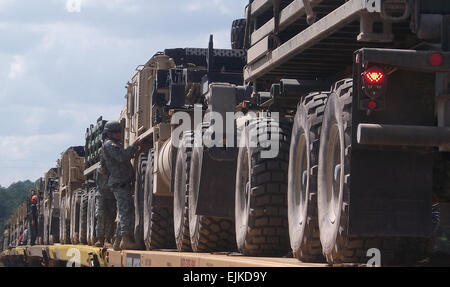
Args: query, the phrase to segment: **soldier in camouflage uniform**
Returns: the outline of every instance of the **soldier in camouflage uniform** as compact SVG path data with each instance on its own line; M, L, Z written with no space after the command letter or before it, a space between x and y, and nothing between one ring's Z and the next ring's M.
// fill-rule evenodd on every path
M121 240L119 248L117 247L118 238L114 245L114 249L137 249L137 246L132 235L134 232L134 207L132 197L131 184L135 178L134 170L130 161L137 151L138 140L134 145L124 149L120 142L122 138L121 131L121 126L119 122L115 121L111 121L106 124L104 129L107 139L102 148L102 157L106 168L109 172L108 186L115 196L117 202L118 222L117 226L119 235L121 236Z
M109 173L106 168L106 164L103 156L101 156L100 166L97 171L97 187L95 195L95 216L97 220L96 223L96 236L98 240L95 244L96 247L103 247L106 238L110 238L113 237L114 227L114 222L116 215L116 201L113 192L107 187L108 181Z

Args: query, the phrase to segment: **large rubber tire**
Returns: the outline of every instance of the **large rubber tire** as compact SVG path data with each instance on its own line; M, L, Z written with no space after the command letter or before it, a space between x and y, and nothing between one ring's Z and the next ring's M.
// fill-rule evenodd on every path
M59 243L60 242L59 237L60 231L59 233L60 222L59 224L60 219L59 198L59 193L53 193L53 195L50 208L49 221L49 244L52 245L55 243Z
M288 204L288 212L289 234L291 248L295 257L304 262L323 262L322 248L320 242L320 235L317 216L317 170L320 139L320 132L325 104L330 93L312 93L303 98L299 104L296 113L292 130L289 157L288 184L287 198Z
M232 22L231 37L231 43L232 49L243 49L244 47L245 35L246 23L246 19L237 19Z
M323 251L328 263L366 263L368 259L366 253L369 249L376 248L381 251L381 265L413 263L417 260L423 258L429 252L431 239L390 237L373 237L349 236L348 231L350 188L349 182L351 169L351 159L352 101L352 87L353 83L351 79L346 79L338 83L328 99L324 114L320 143L318 173L318 212L320 235Z
M64 235L62 229L63 231L65 227L63 223L65 220L65 214L64 210L65 206L65 198L61 198L60 205L60 212L59 229L59 239L61 244L64 244Z
M91 208L91 215L90 219L91 229L91 236L92 244L95 244L97 240L96 233L96 229L97 221L95 215L96 197L95 195L97 191L96 192L96 188L94 188L91 193L92 195L92 200L91 198L92 203Z
M92 246L96 242L96 238L95 233L96 235L95 226L96 228L95 209L95 195L96 189L94 188L90 190L89 189L88 201L87 222L87 241L88 245Z
M278 123L274 119L266 118L257 118L250 121L243 131L237 162L235 215L236 223L236 239L238 248L241 253L254 256L285 256L289 251L287 212L287 180L290 133L290 126L282 121ZM270 134L270 138L279 141L279 152L271 158L264 158L262 153L268 149L264 147L272 146L271 140L262 138L266 130Z
M175 239L177 247L177 250L181 252L192 251L189 228L189 182L190 168L193 140L193 131L188 131L183 134L183 139L177 153L176 163L174 175L174 227Z
M60 210L57 208L53 208L50 212L50 221L51 219L49 230L49 244L52 245L60 242L59 235L59 229L60 223L59 225L60 217Z
M328 263L362 263L367 260L365 252L370 248L380 248L381 240L368 240L358 237L351 237L347 235L350 188L347 180L350 174L351 138L351 118L352 96L352 80L348 79L340 82L330 96L327 103L324 115L320 141L318 175L318 213L321 244ZM394 248L389 245L389 249ZM383 258L387 255L383 253Z
M88 202L88 191L84 190L81 196L80 201L80 206L79 235L79 242L82 244L87 244L87 222Z
M71 203L72 197L66 197L65 208L65 235L64 244L71 244L70 222L71 218Z
M61 199L60 214L60 242L63 244L69 244L70 242L70 217L68 213L68 206L70 206L70 202L68 202L68 200L67 196L65 196Z
M50 202L47 198L46 202L45 200L43 205L44 211L44 217L43 236L43 245L49 245L49 230L50 226L49 222L50 208Z
M39 245L43 245L44 239L44 218L43 209L40 211L38 222L37 233L37 240L36 240ZM42 208L44 207L40 207Z
M70 239L71 243L75 245L79 243L79 233L80 205L80 198L81 196L80 189L76 190L72 193L71 201L70 216Z
M156 197L153 193L153 180L154 158L154 150L150 150L145 174L144 197L144 241L147 250L164 249L175 249L175 243L173 227L173 202L171 197Z
M191 245L193 252L222 252L235 251L236 247L234 229L235 229L233 220L226 218L198 215L196 213L202 171L203 146L194 146L192 151L190 172L189 177L189 196L188 200L189 210L189 228ZM209 124L204 123L201 130L195 131L203 134Z
M70 210L69 217L69 240L70 244L75 244L74 241L75 232L74 228L75 224L74 223L76 214L75 214L74 210L76 202L76 200L74 200L76 197L76 191L72 191L72 195L70 198L69 212Z
M91 207L92 203L92 199L91 190L88 190L87 193L87 217L86 226L87 226L86 230L87 234L86 233L87 239L87 245L92 246L93 244L91 236L92 235L91 230L91 219L90 221L91 216L91 212L92 208Z
M134 197L135 219L134 234L136 244L140 245L142 248L144 245L144 196L145 190L144 192L145 176L147 167L147 163L148 153L143 153L139 155L138 162L138 166L136 174L135 188Z

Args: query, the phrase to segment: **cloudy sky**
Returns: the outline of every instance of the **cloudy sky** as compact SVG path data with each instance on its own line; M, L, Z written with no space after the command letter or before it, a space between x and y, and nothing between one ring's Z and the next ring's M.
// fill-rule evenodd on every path
M125 103L125 85L138 65L143 64L155 53L166 48L207 47L209 33L214 35L216 48L229 48L231 20L244 17L244 8L249 0L37 0L0 0L0 185L6 187L14 182L27 179L35 180L55 164L57 158L69 146L84 145L84 135L86 127L101 115L108 119L118 119L121 108Z

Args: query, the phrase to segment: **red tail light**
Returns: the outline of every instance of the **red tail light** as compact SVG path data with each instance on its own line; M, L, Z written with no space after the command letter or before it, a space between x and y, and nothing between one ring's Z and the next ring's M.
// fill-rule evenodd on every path
M385 81L385 75L383 71L381 69L377 68L371 68L365 72L364 77L366 84L373 85L380 85L384 83Z
M373 110L377 108L377 103L374 101L372 100L368 102L368 108L371 110Z
M379 98L384 97L387 90L387 83L388 81L387 76L383 69L378 66L372 66L366 70L361 74L362 78L362 90L366 96L372 100L367 107L371 110L375 110L378 109L377 102L374 101L375 98Z
M441 54L437 53L432 53L429 59L431 65L437 67L437 66L441 66L443 62L443 58Z

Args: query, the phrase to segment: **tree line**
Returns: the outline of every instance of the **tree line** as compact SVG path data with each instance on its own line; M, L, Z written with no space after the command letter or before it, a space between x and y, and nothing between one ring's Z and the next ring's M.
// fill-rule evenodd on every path
M35 186L35 183L28 180L24 181L21 181L11 184L8 188L0 187L0 238L3 233L4 227L7 221L10 217L16 210L27 198L29 190Z

